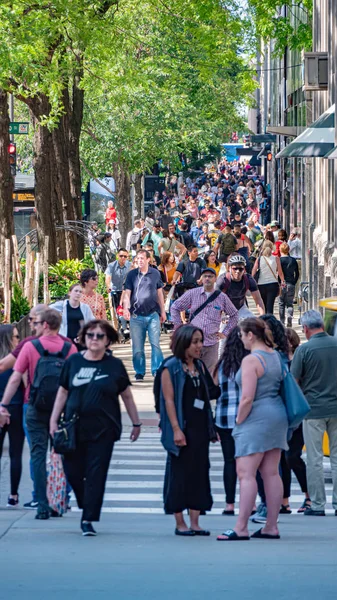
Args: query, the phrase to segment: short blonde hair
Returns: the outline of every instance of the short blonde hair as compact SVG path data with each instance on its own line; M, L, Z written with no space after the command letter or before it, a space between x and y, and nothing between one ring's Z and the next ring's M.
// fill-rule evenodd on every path
M290 255L289 254L290 249L287 242L283 242L282 245L281 243L279 249L282 254Z

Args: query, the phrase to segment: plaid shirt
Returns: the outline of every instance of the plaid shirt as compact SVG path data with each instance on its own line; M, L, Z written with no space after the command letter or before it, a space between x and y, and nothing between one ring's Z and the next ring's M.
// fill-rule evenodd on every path
M204 346L212 346L216 344L218 340L217 336L222 320L222 313L225 313L229 318L223 333L227 336L238 323L238 312L226 294L220 292L220 295L212 301L193 319L192 324L202 330L204 335ZM176 327L181 324L180 312L187 310L193 313L208 299L203 287L199 287L187 291L178 299L173 303L170 311L172 320Z
M215 415L215 423L219 428L232 429L234 428L238 410L239 402L239 388L234 377L227 378L224 374L222 368L222 364L219 365L218 376L221 393L219 398L217 399Z

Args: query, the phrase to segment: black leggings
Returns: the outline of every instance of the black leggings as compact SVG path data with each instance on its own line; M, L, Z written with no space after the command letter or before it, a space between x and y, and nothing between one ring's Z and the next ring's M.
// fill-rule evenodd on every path
M223 478L227 504L235 504L235 495L237 478L236 467L234 438L232 436L232 429L226 429L217 427L217 431L219 435L220 439L224 462Z
M275 300L279 293L279 285L276 281L275 283L271 283L259 285L258 286L265 308L266 314L273 314L274 310L274 306Z
M2 455L4 440L6 434L8 431L9 441L10 470L11 490L11 495L17 495L22 472L22 456L25 434L24 436L23 421L23 409L22 405L8 405L8 411L10 414L10 424L3 427L0 431L0 460Z

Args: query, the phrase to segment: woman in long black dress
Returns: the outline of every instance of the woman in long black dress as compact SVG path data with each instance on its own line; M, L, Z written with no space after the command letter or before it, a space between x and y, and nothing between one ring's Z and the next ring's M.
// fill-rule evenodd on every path
M209 474L209 442L217 440L210 403L210 399L217 398L220 390L214 383L200 356L203 345L203 331L191 325L182 325L174 334L171 347L174 356L165 363L161 379L161 415L162 443L168 452L164 488L164 505L166 514L174 514L176 522L175 534L187 536L210 535L209 531L203 530L199 525L199 513L211 510L212 502ZM185 522L183 514L184 509L189 509L190 527Z

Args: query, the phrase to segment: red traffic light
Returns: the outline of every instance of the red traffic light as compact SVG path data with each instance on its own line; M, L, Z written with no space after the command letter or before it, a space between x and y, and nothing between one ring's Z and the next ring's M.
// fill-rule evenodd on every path
M10 143L8 146L8 153L12 155L16 153L16 144L14 143Z
M267 155L267 161L270 161L268 162L272 161L273 156L272 153L273 152L268 152Z

